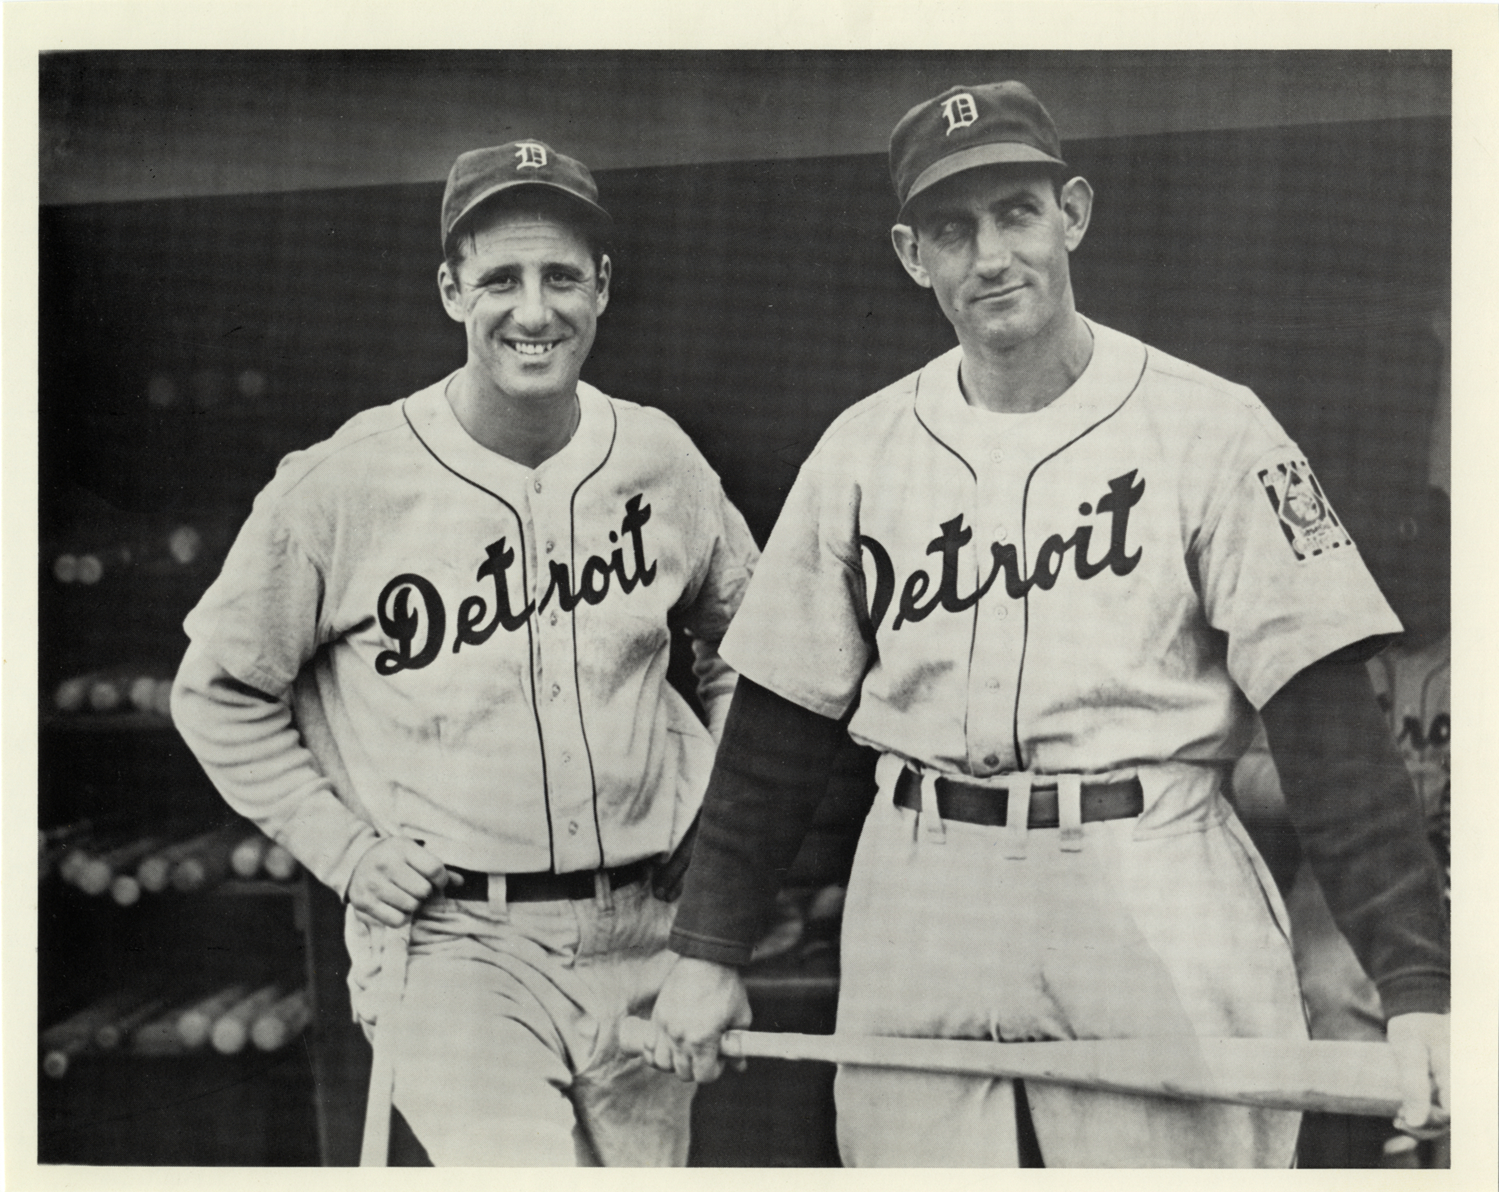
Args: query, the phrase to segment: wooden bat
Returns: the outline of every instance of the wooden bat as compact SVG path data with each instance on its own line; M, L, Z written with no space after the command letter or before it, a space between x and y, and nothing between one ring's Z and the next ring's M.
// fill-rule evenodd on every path
M774 1058L1047 1082L1127 1094L1215 1101L1277 1109L1394 1117L1402 1106L1393 1051L1384 1043L1274 1039L1181 1037L1001 1043L989 1041L732 1031L725 1032L719 1049L726 1057ZM618 1035L622 1049L639 1053L654 1040L654 1026L642 1019L624 1019Z
M250 991L246 984L236 983L209 994L180 1009L179 1013L173 1018L173 1030L185 1049L193 1050L207 1044L215 1021L246 998Z
M372 1061L361 1147L359 1166L383 1167L388 1165L394 1077L394 1055L389 1024L403 1000L412 923L409 919L402 927L384 929L383 936L381 970L376 978L379 992L378 1015L374 1034Z
M225 1055L235 1054L243 1050L249 1040L250 1029L255 1019L277 1001L283 995L284 989L280 984L272 983L259 988L220 1016L213 1024L210 1034L210 1041L214 1050Z
M231 855L231 867L237 876L248 879L255 877L260 871L265 853L271 846L270 840L259 832L254 832L236 845Z
M307 989L303 988L291 993L276 1003L255 1020L251 1030L251 1039L256 1048L262 1051L275 1051L284 1046L299 1034L311 1020L311 1006Z

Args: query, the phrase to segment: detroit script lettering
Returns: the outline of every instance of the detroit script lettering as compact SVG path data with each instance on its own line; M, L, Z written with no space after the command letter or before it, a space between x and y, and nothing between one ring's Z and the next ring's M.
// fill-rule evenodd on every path
M1033 587L1050 591L1061 574L1065 554L1072 550L1075 575L1086 581L1106 570L1121 578L1134 570L1143 555L1139 548L1130 554L1127 544L1129 515L1145 492L1145 480L1136 481L1136 469L1108 481L1108 490L1096 503L1096 512L1111 515L1108 551L1095 562L1088 557L1094 527L1082 524L1068 538L1054 533L1043 541L1029 575L1023 575L1023 564L1013 544L995 542L990 547L992 565L988 575L970 594L958 595L959 552L974 538L972 530L964 526L962 514L940 524L941 534L927 545L925 554L941 554L942 562L935 593L922 603L932 584L932 576L924 569L913 570L900 588L899 606L890 631L926 618L938 608L956 613L973 607L989 592L1003 571L1006 594L1013 599L1025 598ZM872 629L878 632L896 592L895 568L889 552L876 538L860 535L860 547L869 552L877 574L869 611ZM1080 515L1091 516L1095 509L1086 501L1078 507Z
M646 562L642 530L651 517L651 505L642 505L643 493L628 499L619 530L608 533L611 544L629 540L633 557L627 567L622 546L616 546L605 559L593 554L583 563L575 583L566 563L548 561L549 583L540 601L528 601L521 609L513 610L506 575L517 555L504 536L485 547L486 557L475 572L476 581L493 581L492 603L483 595L470 595L459 603L452 651L483 644L500 628L514 633L533 615L545 610L555 596L559 609L570 613L580 602L595 606L606 599L615 581L623 595L652 584L657 574L656 561ZM446 636L447 610L434 583L417 573L404 573L391 578L378 596L376 612L381 631L395 642L395 648L382 651L375 660L376 672L383 676L426 667L440 655ZM411 606L413 593L421 602L420 613Z

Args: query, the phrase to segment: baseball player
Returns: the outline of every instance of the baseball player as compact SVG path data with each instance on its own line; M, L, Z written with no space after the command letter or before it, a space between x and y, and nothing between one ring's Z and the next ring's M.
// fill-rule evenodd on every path
M1447 952L1439 876L1360 663L1399 628L1303 456L1253 394L1076 313L1068 266L1088 227L1093 191L1067 172L1051 117L1020 83L955 87L913 108L894 130L889 157L901 213L892 235L899 260L954 324L959 346L840 415L802 468L723 649L740 674L671 946L682 955L655 1005L652 1060L687 1080L717 1077L721 1031L750 1020L740 973L777 880L815 808L841 727L881 752L878 795L864 825L846 898L838 1030L858 1034L1026 1040L1155 1036L1191 1064L1194 1036L1306 1037L1281 899L1223 794L1228 770L1262 711L1301 833L1345 930L1379 984L1403 1076L1405 1125L1440 1130L1447 1100ZM1066 1088L848 1067L837 1078L838 1133L848 1164L1006 1166L1017 1163L1017 1098L1024 1094L1046 1166L1288 1166L1299 1115Z
M609 297L608 219L588 169L540 141L524 140L459 156L442 198L439 288L445 311L466 329L467 362L431 387L354 417L327 441L287 457L258 499L218 578L185 622L191 643L174 688L175 722L227 800L347 900L352 1002L366 1030L393 1052L394 1102L435 1165L683 1164L691 1091L618 1049L613 1025L624 1012L648 1009L673 959L665 949L682 850L711 767L715 734L665 682L672 622L691 634L707 724L720 726L735 677L716 652L758 554L745 524L695 446L664 413L607 396L578 378ZM404 980L375 979L393 933L410 933Z

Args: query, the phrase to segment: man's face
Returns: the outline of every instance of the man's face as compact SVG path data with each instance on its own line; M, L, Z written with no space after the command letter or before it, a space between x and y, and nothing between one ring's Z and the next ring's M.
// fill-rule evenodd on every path
M1001 165L971 169L942 182L918 200L912 228L899 224L891 232L898 256L916 282L931 289L964 346L1004 351L1013 348L1058 325L1073 312L1068 255L1083 239L1091 209L1092 190L1081 177L1066 183L1059 202L1049 173Z
M585 241L573 228L544 216L516 212L502 214L477 226L455 271L446 262L439 271L440 290L447 314L465 325L470 370L476 369L494 392L516 402L570 399L595 337L598 317L606 307L611 266L607 255L596 266Z

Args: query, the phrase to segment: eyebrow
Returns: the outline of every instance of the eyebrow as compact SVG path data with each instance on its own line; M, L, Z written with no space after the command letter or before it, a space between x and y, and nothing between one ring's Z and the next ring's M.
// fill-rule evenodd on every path
M486 286L495 281L515 276L523 267L517 264L501 264L484 271L472 284L477 287ZM576 266L565 262L543 262L540 266L540 271L544 274L560 271L580 279L588 275Z

